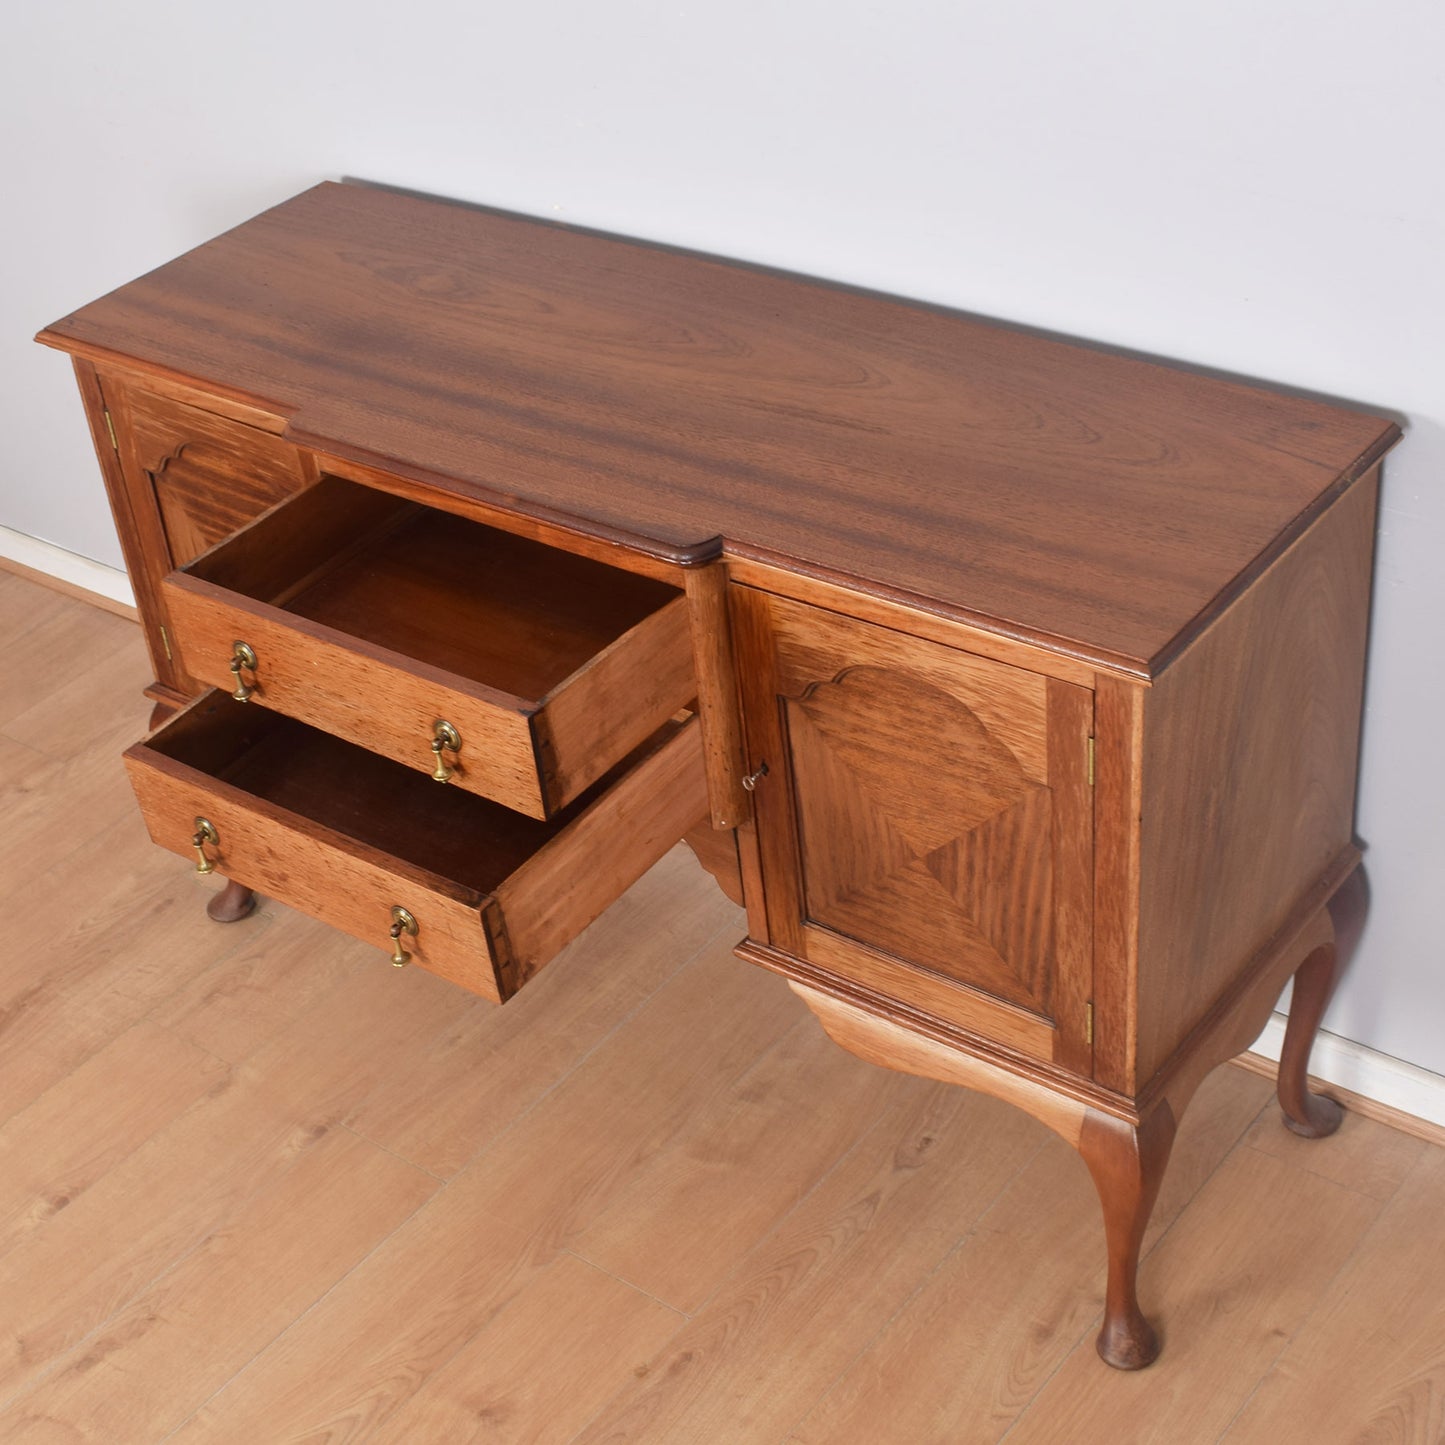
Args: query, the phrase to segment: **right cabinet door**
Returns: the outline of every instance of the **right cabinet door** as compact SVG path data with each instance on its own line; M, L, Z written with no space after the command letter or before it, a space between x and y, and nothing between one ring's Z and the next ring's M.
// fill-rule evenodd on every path
M1076 685L745 587L734 587L732 602L750 770L762 770L754 795L770 947L798 962L786 971L896 1013L925 1015L1009 1049L1086 1075L1091 1071L1092 885L1091 691Z

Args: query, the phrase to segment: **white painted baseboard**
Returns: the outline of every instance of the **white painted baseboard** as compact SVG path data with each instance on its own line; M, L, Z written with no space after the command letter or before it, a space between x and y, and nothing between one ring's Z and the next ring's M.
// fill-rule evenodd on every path
M133 590L124 571L99 563L50 543L0 525L0 557L127 606L135 606Z
M1376 1051L1345 1038L1321 1031L1317 1036L1311 1052L1309 1071L1313 1077L1445 1128L1445 1077ZM1280 1059L1286 1020L1283 1014L1275 1013L1250 1051L1273 1061Z

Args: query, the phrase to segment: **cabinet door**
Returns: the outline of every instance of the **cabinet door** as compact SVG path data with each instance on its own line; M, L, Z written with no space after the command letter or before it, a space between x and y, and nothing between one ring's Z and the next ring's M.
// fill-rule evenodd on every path
M88 383L83 373L80 383L98 435L110 434L119 464L119 477L107 473L112 505L155 671L156 688L176 703L201 691L201 685L184 674L170 644L173 629L160 591L162 580L175 566L182 565L286 496L314 482L318 474L314 458L268 432L154 393L118 374L105 373Z
M180 567L275 504L315 480L315 467L292 445L271 434L158 395L129 388L125 410L127 440L126 457L152 490L161 519L171 566Z
M1086 1074L1090 1067L1088 1010L1092 972L1092 791L1088 770L1093 695L1087 689L739 586L732 599L751 770L767 766L753 793L770 944L786 971L898 1014L921 1013L1014 1050Z

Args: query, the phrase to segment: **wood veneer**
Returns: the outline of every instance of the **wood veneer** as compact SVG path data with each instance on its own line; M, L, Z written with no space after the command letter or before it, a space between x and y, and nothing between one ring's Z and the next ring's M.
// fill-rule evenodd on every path
M506 924L480 909L490 957L548 956L620 888L633 835L652 848L683 836L748 913L740 957L784 974L843 1047L891 1068L983 1089L1033 1112L1082 1154L1101 1197L1109 1264L1100 1354L1122 1369L1148 1364L1159 1342L1137 1299L1138 1259L1183 1112L1208 1070L1248 1045L1292 974L1298 987L1278 1088L1291 1127L1319 1138L1338 1120L1306 1087L1309 1046L1339 969L1330 902L1359 860L1353 809L1378 464L1399 428L1355 410L833 285L370 186L320 185L54 324L39 339L73 353L156 666L152 695L167 707L225 675L235 638L259 644L256 702L328 728L414 772L443 695L464 715L461 784L539 818L556 813L683 706L697 714L662 751L625 770L526 865L534 882ZM475 798L406 802L388 791L372 804L386 843ZM358 887L423 870L378 846L348 844ZM167 837L227 782L171 776ZM336 890L285 852L294 897L329 918ZM476 968L477 888L458 923L456 977ZM337 801L331 780L284 825L301 839ZM233 521L239 529L178 573L182 553ZM490 597L482 563L501 560L513 581ZM492 986L505 996L526 973L499 962ZM252 521L253 512L299 477L306 484Z
M220 837L214 862L243 885L280 896L368 942L385 945L391 905L408 906L421 925L415 939L400 940L421 966L495 999L511 996L702 816L705 805L696 719L668 726L554 819L539 821L456 789L439 787L399 763L266 709L242 708L218 694L208 694L154 735L126 752L126 761L154 842L190 857L196 816L213 820Z
M46 328L40 339L100 362L115 359L284 414L291 440L574 525L682 561L716 554L719 536L741 555L785 560L881 594L930 599L934 606L1147 673L1332 491L1374 463L1399 430L1375 417L856 291L492 212L356 185L322 184Z
M279 709L427 771L435 765L431 745L438 719L453 724L462 742L446 759L454 784L538 817L553 816L697 693L686 604L675 587L328 475L211 549L163 583L181 655L190 674L215 688L235 688L231 665L236 642L243 640L258 660L243 681L260 706Z

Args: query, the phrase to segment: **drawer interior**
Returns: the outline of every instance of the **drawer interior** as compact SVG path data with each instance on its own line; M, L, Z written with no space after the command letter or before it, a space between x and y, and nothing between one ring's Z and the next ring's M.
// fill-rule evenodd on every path
M522 699L540 701L605 648L680 595L678 588L328 475L189 565L187 574Z
M437 782L392 760L277 713L238 706L216 694L183 713L148 741L145 748L225 783L243 793L406 862L469 893L489 894L570 824L621 776L660 748L681 726L671 722L563 810L547 821L531 818L480 797Z

